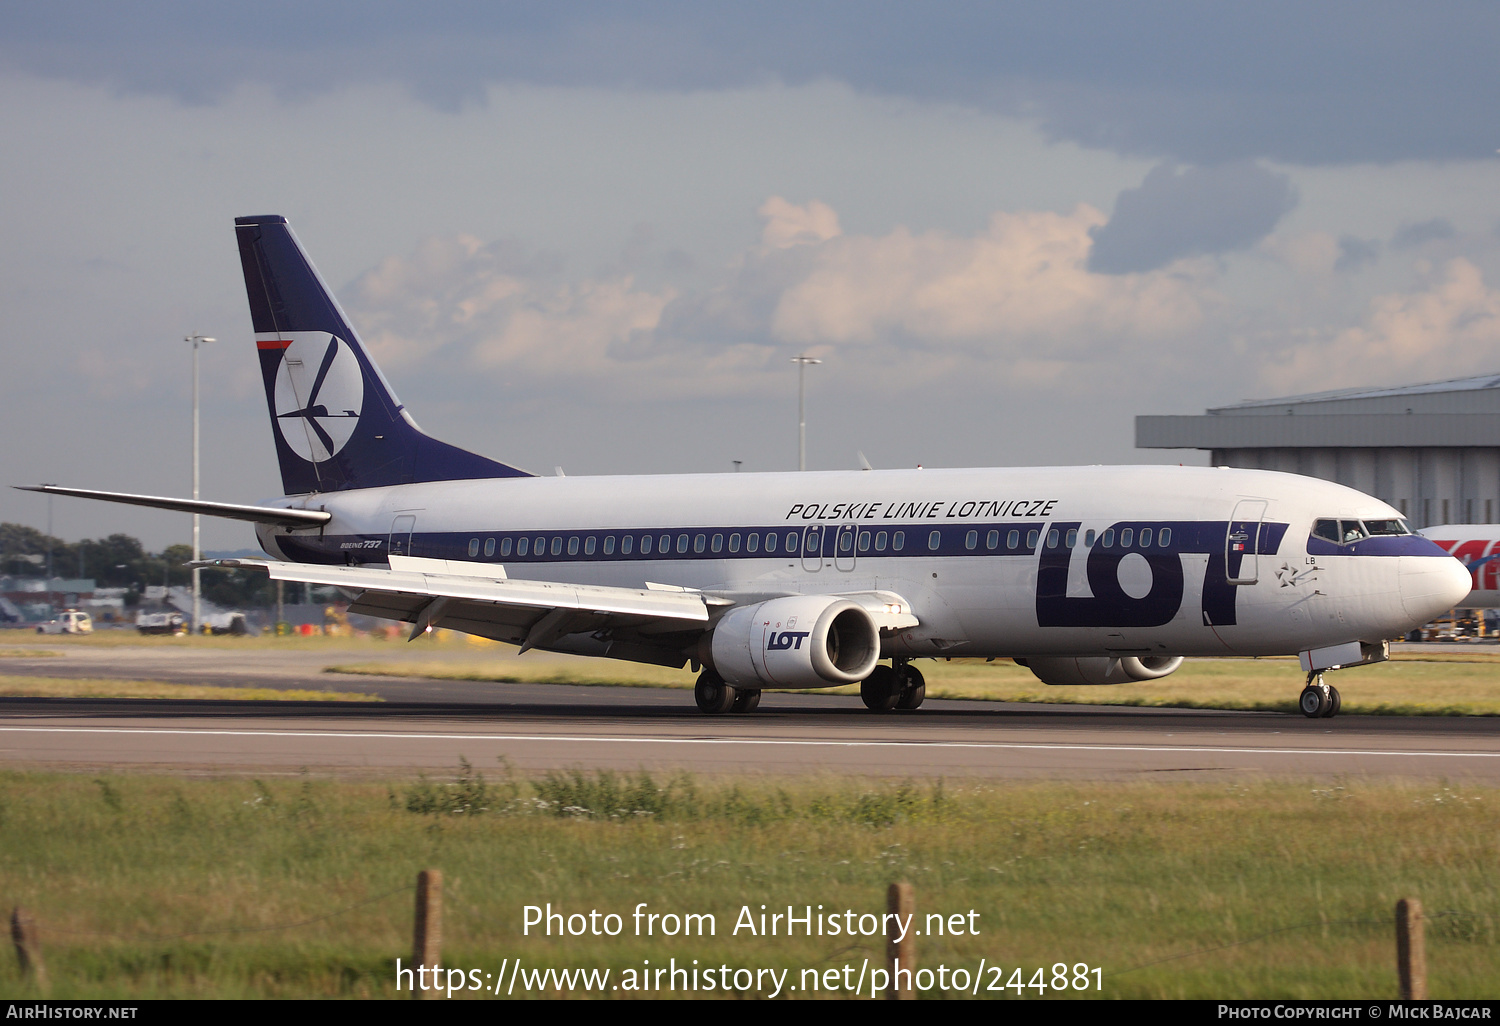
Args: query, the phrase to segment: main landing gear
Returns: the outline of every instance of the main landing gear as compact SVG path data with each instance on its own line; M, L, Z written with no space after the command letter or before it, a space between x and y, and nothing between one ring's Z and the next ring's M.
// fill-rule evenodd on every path
M1303 714L1310 718L1330 718L1337 715L1341 707L1341 700L1338 690L1331 685L1325 683L1321 673L1313 672L1308 675L1307 682L1299 697L1299 707Z
M728 684L714 671L705 669L696 682L694 691L696 703L700 711L707 714L740 713L751 712L758 707L761 697L761 689L736 688Z
M916 710L925 700L925 680L919 671L903 660L898 660L891 666L877 665L872 674L861 683L860 692L862 701L871 710L877 712L887 712L895 709Z

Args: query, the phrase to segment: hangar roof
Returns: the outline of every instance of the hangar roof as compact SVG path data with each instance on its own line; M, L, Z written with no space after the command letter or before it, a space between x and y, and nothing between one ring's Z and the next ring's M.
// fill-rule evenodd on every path
M1317 447L1500 447L1500 374L1490 374L1407 386L1351 388L1271 399L1252 400L1208 410L1199 416L1141 416L1136 418L1136 444L1138 448L1194 448L1207 449Z

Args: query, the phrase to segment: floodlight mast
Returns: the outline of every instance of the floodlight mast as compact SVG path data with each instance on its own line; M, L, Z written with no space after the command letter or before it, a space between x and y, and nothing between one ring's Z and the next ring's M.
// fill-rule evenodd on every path
M199 349L201 344L215 342L215 338L198 335L184 337L184 342L191 342L193 349L192 478L192 496L195 501L200 499L200 410L199 387ZM195 565L192 570L192 622L194 634L201 633L201 592L199 568ZM200 514L193 513L192 543L193 559L195 564L201 559L200 534Z
M806 471L805 435L805 367L810 364L821 364L821 359L810 357L804 354L791 358L791 362L797 363L799 367L799 454L798 467L799 471Z

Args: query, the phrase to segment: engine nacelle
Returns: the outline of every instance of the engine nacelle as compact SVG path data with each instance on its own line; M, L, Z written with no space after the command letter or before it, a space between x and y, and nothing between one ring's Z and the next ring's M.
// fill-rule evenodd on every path
M1015 662L1028 668L1042 682L1049 685L1110 685L1161 678L1177 670L1183 663L1183 657L1146 656L1142 657L1037 657L1017 658Z
M702 653L715 670L729 684L738 687L818 688L860 682L874 670L880 655L879 631L869 613L854 601L833 596L791 596L733 609L721 618Z

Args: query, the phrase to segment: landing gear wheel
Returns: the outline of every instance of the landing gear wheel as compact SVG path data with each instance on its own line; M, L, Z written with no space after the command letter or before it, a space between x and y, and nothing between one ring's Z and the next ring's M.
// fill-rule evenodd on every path
M921 706L925 698L925 680L922 674L915 668L908 664L900 668L898 674L902 685L896 708L903 710L915 710Z
M1332 704L1325 685L1319 684L1308 684L1299 695L1299 708L1304 715L1310 718L1319 718L1329 714L1326 711Z
M1341 707L1341 697L1337 689L1329 684L1327 688L1329 700L1326 710L1321 714L1322 718L1331 718L1337 715Z
M902 693L901 681L894 668L883 665L877 665L868 678L861 682L860 693L863 702L872 712L887 712L895 709Z
M746 713L754 711L759 705L762 693L760 689L735 689L736 695L731 708L734 713Z
M736 689L726 683L713 671L705 670L700 675L695 685L694 693L697 706L702 713L714 715L728 713L734 705L737 697Z

